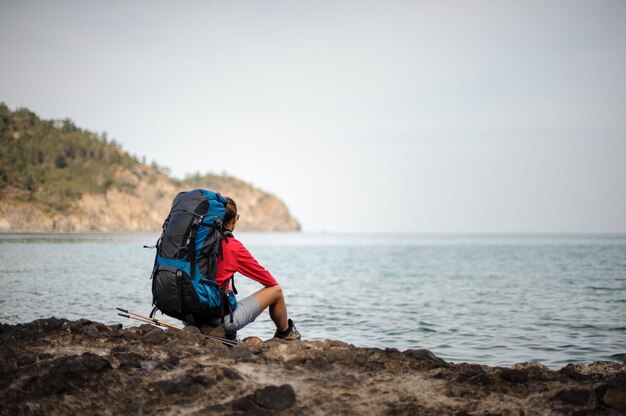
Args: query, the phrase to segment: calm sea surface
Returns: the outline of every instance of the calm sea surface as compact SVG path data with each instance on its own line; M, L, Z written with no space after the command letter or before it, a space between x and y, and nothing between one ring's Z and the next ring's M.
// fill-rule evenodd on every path
M237 233L238 237L283 286L290 314L306 339L338 339L361 346L429 349L446 360L509 366L517 362L534 360L558 369L568 363L614 360L621 362L626 351L626 236L493 236L279 234ZM155 242L157 234L30 234L26 235L0 235L0 322L19 323L52 316L74 319L83 317L107 323L138 324L117 316L114 308L118 306L146 314L151 310L151 284L149 278L155 251L142 248ZM239 333L240 338L253 335L269 339L274 330L266 311L257 321ZM240 275L236 282L241 297L260 289L257 283Z

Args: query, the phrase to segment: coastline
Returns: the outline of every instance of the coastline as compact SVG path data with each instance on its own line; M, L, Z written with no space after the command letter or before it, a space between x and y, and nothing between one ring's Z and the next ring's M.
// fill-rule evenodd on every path
M499 414L589 414L616 415L626 413L626 365L605 361L581 365L573 363L555 371L536 363L519 363L509 368L463 363L448 363L426 350L405 350L355 347L338 340L287 342L249 338L232 349L205 338L193 327L183 331L164 330L148 325L137 326L107 325L85 319L77 321L50 318L17 325L0 324L0 414L208 414L443 414L466 415Z
M541 239L537 241L495 238L466 239L381 236L321 235L306 233L246 233L237 235L280 280L307 339L337 339L362 347L395 348L426 348L447 361L509 366L521 361L539 361L555 371L565 365L607 360L622 363L625 343L623 289L624 240L602 240L597 248L590 240ZM0 235L3 292L0 322L15 324L52 316L75 320L83 317L108 324L128 323L111 313L112 305L129 307L144 313L151 300L149 271L154 261L154 251L141 248L156 241L159 233L57 233L53 234ZM254 325L241 331L242 336L270 337L274 331L269 319L258 320ZM243 277L236 282L243 296L253 293L258 285ZM380 300L379 294L390 288L402 288L388 301ZM317 318L317 311L330 304L331 319ZM402 325L389 325L390 317ZM358 291L352 282L359 282Z

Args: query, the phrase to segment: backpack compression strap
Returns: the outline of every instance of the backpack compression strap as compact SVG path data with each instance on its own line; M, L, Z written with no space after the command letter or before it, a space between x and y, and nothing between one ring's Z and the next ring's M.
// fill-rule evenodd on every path
M219 288L221 303L221 314L222 316L221 321L222 325L225 321L224 319L225 313L225 302L227 307L228 313L230 316L230 323L233 324L233 312L232 307L230 302L230 298L226 289L229 280L230 280L233 294L237 294L238 293L235 287L234 282L234 273L230 278L225 281L223 287Z
M194 213L194 218L191 224L189 235L187 241L188 242L187 249L187 259L190 264L190 275L192 281L195 277L196 261L196 249L195 238L196 232L203 220L205 216L198 216Z

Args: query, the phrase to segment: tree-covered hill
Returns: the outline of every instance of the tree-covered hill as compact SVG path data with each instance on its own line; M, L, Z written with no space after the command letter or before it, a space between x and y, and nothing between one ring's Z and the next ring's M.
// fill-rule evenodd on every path
M27 109L10 110L4 103L0 103L0 231L133 231L158 229L176 193L194 186L202 186L227 195L234 194L244 198L238 202L250 210L244 229L257 230L288 230L299 229L299 225L289 214L283 203L271 195L264 193L237 179L218 175L194 176L195 180L179 181L169 177L154 163L148 166L126 152L113 140L108 140L105 133L99 134L78 127L70 120L43 120Z
M8 193L15 199L30 202L56 210L64 211L71 207L73 202L85 194L104 194L111 188L132 190L133 186L117 174L119 170L136 168L140 163L125 152L114 142L109 143L105 134L99 135L93 132L76 127L70 119L60 120L42 120L34 113L26 109L19 109L12 111L4 104L0 102L0 189L4 194Z

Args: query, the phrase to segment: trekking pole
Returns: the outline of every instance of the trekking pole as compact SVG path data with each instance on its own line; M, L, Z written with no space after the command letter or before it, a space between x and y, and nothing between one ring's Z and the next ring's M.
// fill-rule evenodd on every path
M167 322L161 321L155 318L152 318L132 312L121 308L115 308L118 310L127 314L131 315L148 320L157 324L158 325L166 327L173 329L181 330L184 328Z
M120 308L115 308L120 311L125 312L125 314L119 313L117 314L130 319L134 319L148 324L162 326L167 328L179 330L183 330L183 327L172 324L142 315ZM234 346L238 345L238 341L233 341L220 337L206 334L202 334L203 337L209 339L218 341L223 343L228 346Z
M183 330L183 327L181 327L151 318L145 317L136 313L128 312L129 314L118 313L118 315L126 318L133 319L149 324L156 326L160 325L172 329ZM228 346L234 346L238 345L238 342L215 336L204 334L200 334L205 338L218 341L223 343ZM137 316L131 316L135 314ZM115 309L120 309L119 307Z
M141 318L140 318L126 314L118 313L118 315L127 318L137 320L144 323L149 324L156 327L161 328L157 323Z
M133 316L128 314L118 313L118 315L127 318L136 320L161 328L162 324L161 322L154 322L153 320L141 317ZM170 328L166 327L164 327L168 329Z

